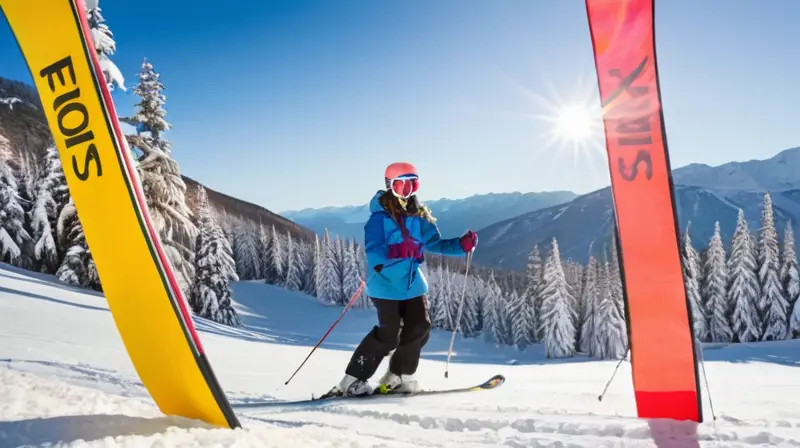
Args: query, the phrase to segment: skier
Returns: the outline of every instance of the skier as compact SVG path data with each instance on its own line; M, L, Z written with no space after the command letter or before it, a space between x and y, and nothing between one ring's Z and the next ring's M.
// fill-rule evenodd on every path
M465 255L477 246L478 236L471 229L459 238L442 239L434 218L429 209L418 201L419 177L416 169L411 163L400 162L389 165L385 171L385 190L379 190L370 201L371 215L365 225L365 245L369 270L366 292L377 309L378 323L363 339L353 354L340 383L324 396L367 395L374 391L368 381L374 375L384 357L394 350L387 371L380 381L379 393L414 392L420 388L413 376L417 369L421 350L428 340L431 327L427 302L428 284L420 268L424 261L423 250L450 256Z

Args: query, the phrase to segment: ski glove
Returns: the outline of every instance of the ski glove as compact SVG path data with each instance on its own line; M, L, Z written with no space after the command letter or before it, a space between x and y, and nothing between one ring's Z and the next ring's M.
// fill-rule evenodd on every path
M468 230L464 235L460 237L459 241L462 249L465 252L469 252L473 250L477 246L478 240L478 234L471 230Z
M377 264L379 265L375 265L373 268L376 273L380 273L381 272L383 268L383 264Z

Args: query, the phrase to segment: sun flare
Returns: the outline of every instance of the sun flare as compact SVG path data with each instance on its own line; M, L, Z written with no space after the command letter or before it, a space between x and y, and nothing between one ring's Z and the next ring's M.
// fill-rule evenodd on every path
M559 138L575 142L584 142L592 136L593 125L595 121L590 111L582 107L572 105L561 108L557 113L555 121L555 133Z

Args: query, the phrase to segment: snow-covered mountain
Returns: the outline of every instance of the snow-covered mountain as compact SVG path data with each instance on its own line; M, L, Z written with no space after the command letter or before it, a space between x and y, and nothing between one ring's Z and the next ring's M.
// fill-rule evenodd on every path
M775 212L776 223L781 236L787 221L791 221L797 233L800 220L800 147L783 151L770 159L760 161L754 160L742 163L734 162L716 167L695 164L673 170L679 219L682 232L691 220L690 233L697 249L705 249L713 232L714 222L719 220L723 239L728 243L735 227L738 209L742 208L753 232L760 228L761 210L764 191L771 191ZM557 238L563 257L583 262L588 258L590 246L596 255L602 252L611 232L613 218L611 193L609 187L578 197L568 203L529 213L496 223L480 230L480 248L475 253L475 260L481 264L512 269L523 269L528 253L534 244L544 247L553 237ZM774 179L769 174L775 172Z
M258 411L237 409L242 430L217 429L199 421L161 414L143 387L127 355L103 295L62 285L51 277L0 265L0 424L0 447L41 446L94 447L234 446L283 447L507 447L561 446L593 448L606 446L677 447L707 447L800 446L800 414L796 398L800 392L798 340L741 344L704 344L703 357L710 391L703 387L705 423L637 419L628 363L620 367L602 401L597 401L617 360L593 361L586 358L546 359L540 351L497 347L477 339L457 338L448 380L442 375L450 334L436 329L424 350L417 377L426 388L447 387L481 381L500 371L507 377L506 384L494 391L408 399L340 402L335 405ZM283 384L342 309L324 306L306 296L257 282L234 282L234 297L245 328L235 329L194 317L198 332L219 381L234 407L252 400L299 400L328 389L338 380L354 346L374 324L374 311L351 310L288 386ZM709 393L713 394L716 421L712 420Z
M471 228L475 230L483 228L493 223L554 205L568 202L578 195L568 191L553 191L555 192L509 193L495 193L475 195L464 199L444 199L425 201L439 221L437 223L444 236L456 236ZM368 206L366 204L358 206L314 208L295 211L288 211L280 213L285 217L323 234L325 230L345 238L355 238L360 242L363 238L363 227L369 215Z
M796 189L800 189L800 147L796 147L785 150L766 160L752 160L744 162L732 162L713 167L705 164L691 164L673 171L674 182L678 184L703 187L715 190L777 191Z

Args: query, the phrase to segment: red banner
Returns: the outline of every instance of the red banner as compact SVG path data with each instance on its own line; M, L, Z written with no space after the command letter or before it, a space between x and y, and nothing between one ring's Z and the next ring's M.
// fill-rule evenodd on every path
M611 183L616 214L627 314L634 388L639 417L703 421L691 313L685 290L679 252L679 232L663 118L654 41L654 0L586 0L586 5L602 104Z

